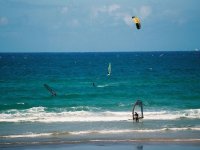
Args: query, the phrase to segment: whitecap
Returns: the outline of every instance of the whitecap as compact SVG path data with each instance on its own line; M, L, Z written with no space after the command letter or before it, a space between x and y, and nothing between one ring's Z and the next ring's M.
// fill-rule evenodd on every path
M60 111L54 111L48 112L45 107L34 107L32 108L23 110L19 110L13 109L3 112L0 113L0 122L88 122L109 121L127 121L132 120L132 112L124 112L106 111L102 111L95 108L89 108L91 107L86 108L90 111L85 111L81 110L79 111L68 111L64 109ZM144 112L144 119L147 120L175 120L184 118L185 119L200 119L200 109L188 109L190 110L170 111Z

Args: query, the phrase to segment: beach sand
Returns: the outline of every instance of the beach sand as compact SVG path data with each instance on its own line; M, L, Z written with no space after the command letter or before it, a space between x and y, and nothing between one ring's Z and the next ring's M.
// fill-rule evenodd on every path
M160 139L159 141L149 140L138 140L122 141L124 140L118 141L93 141L69 142L65 141L56 143L57 142L51 143L39 143L41 144L35 143L29 143L25 144L22 142L24 144L16 144L0 146L0 149L5 150L54 150L52 149L61 150L66 150L64 149L71 150L86 150L90 149L101 150L111 150L109 149L118 150L123 150L121 149L130 150L159 150L199 150L200 148L200 141L198 140L175 140L177 141L172 140Z

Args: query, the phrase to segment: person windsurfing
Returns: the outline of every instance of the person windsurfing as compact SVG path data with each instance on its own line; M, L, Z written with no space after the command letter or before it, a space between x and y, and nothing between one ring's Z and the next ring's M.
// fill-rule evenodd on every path
M135 112L134 116L135 114L135 118L136 122L139 122L139 116L137 112Z

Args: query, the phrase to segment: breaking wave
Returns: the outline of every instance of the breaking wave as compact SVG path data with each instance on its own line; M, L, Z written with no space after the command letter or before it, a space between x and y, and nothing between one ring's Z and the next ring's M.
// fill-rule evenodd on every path
M44 107L34 107L29 109L19 110L13 109L1 112L0 115L0 122L87 122L108 121L127 121L132 119L132 112L125 112L99 111L98 108L91 108L92 111L77 111L75 108L75 111L68 111L65 109L57 111L49 111ZM172 111L168 111L148 112L144 112L144 116L145 120L170 120L185 119L183 118L190 119L200 119L200 109L187 109L189 110Z

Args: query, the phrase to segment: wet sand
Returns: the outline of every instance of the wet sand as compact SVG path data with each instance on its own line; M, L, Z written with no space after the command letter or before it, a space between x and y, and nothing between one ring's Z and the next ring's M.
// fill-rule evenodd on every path
M48 142L44 143L28 143L26 144L22 142L21 144L4 145L0 145L0 149L11 150L54 150L52 149L61 150L86 150L90 149L99 150L111 150L109 149L118 150L123 150L121 149L128 150L156 150L173 150L171 149L180 150L199 150L200 148L200 141L199 139L187 140L173 140L169 139L169 140L164 139L159 139L161 140L136 140L122 141L124 140L116 141L104 141L100 140L90 141L83 141L77 142L79 141L73 142L74 141L67 142L69 141L64 141L56 143L56 142L52 143Z

